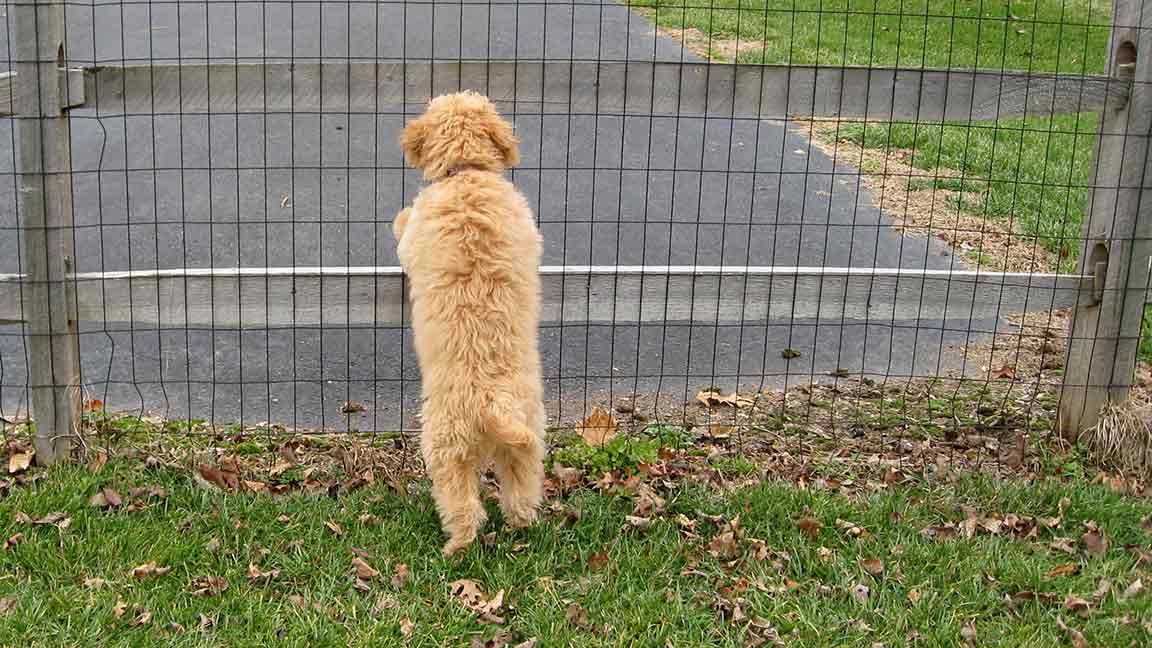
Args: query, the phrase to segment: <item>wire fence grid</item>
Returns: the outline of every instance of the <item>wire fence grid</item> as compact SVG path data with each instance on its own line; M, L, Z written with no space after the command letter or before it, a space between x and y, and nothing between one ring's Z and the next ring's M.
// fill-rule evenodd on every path
M600 406L631 432L667 423L719 438L758 430L799 451L878 434L890 456L916 455L918 444L945 438L952 451L1009 446L1021 431L1053 434L1090 426L1101 403L1126 396L1152 351L1140 332L1148 296L1151 221L1143 199L1152 109L1142 52L1152 20L1141 2L874 0L393 1L157 0L33 2L5 2L0 90L0 293L0 415L11 430L35 420L58 440L94 418L125 415L191 422L169 430L409 431L418 428L419 379L390 222L422 186L418 172L405 168L397 142L400 129L438 93L468 88L487 93L516 128L522 161L509 175L533 206L544 241L542 351L550 425L573 430Z

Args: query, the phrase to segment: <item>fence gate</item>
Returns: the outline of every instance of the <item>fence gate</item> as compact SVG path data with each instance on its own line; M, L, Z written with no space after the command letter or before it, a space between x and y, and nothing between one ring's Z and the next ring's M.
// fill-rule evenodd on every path
M10 422L34 414L39 462L62 458L79 429L85 401L175 418L324 430L346 424L345 409L366 403L363 430L406 430L418 397L418 373L409 347L403 275L396 264L390 221L420 186L417 173L404 170L396 139L401 126L437 94L465 88L485 92L516 125L523 161L511 177L531 200L546 242L542 340L551 417L559 425L579 420L593 404L646 398L657 416L703 393L767 393L813 382L1013 378L998 367L973 366L967 348L1012 331L1009 316L1073 308L1058 424L1070 436L1092 425L1103 402L1125 398L1132 383L1149 280L1148 136L1152 128L1147 50L1152 7L1126 0L1074 24L1081 64L1018 71L951 53L966 23L951 15L950 69L933 67L934 17L876 11L870 31L889 18L924 32L917 59L857 53L818 22L831 15L848 35L848 7L816 14L715 0L670 2L331 2L223 1L87 3L23 0L6 4L7 71L0 79L0 111L7 117L0 154L10 176L0 232L0 412ZM909 160L905 174L869 167L867 130L881 128L891 153L899 127L932 133L915 146L941 148L947 133L1014 124L1020 139L1061 133L1052 116L1083 114L1085 137L1097 139L1089 179L1053 181L1067 196L1088 189L1083 229L1059 228L1065 251L1055 268L984 265L959 244L961 225L918 223L871 178L901 177L905 194L944 177ZM1044 19L992 18L1001 32L1046 29ZM960 212L969 194L959 173L960 190L939 193L945 211ZM968 178L989 195L1015 178ZM741 48L745 26L764 23L751 54ZM805 54L804 25L818 24L814 55ZM994 242L985 251L1010 256L1028 248ZM822 60L821 36L844 49ZM1094 33L1108 40L1107 53L1088 50ZM783 55L768 41L793 38ZM699 26L734 23L711 36Z

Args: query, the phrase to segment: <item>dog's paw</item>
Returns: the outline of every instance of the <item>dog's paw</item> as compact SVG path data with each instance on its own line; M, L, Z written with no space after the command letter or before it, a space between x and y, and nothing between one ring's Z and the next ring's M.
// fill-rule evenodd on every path
M473 533L470 534L451 537L444 545L442 552L445 557L450 557L468 547L475 541L476 535Z
M538 512L536 508L527 508L527 509L515 511L505 511L505 520L507 525L513 528L525 528L534 525L538 518Z

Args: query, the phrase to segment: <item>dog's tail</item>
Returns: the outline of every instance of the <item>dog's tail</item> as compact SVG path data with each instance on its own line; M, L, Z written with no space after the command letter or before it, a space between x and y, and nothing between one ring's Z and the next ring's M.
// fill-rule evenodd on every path
M485 433L502 445L514 447L523 447L528 446L537 441L537 434L517 416L510 415L508 410L490 406L485 411L482 418L482 423Z

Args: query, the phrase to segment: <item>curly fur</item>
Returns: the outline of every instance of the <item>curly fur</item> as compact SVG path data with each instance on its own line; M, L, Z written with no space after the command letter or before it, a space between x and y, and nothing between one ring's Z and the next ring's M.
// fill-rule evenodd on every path
M479 491L480 470L491 463L500 482L499 504L508 523L524 527L535 520L543 489L544 415L538 342L540 237L527 201L500 173L517 162L517 141L509 124L502 119L488 99L471 91L434 98L424 114L407 125L400 140L406 159L432 182L393 221L399 257L409 279L415 346L421 370L423 396L421 450L432 481L432 492L448 539L443 552L450 555L472 543L486 518Z

